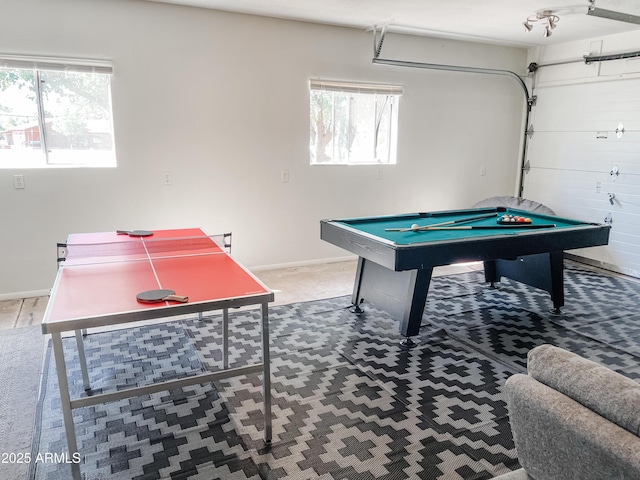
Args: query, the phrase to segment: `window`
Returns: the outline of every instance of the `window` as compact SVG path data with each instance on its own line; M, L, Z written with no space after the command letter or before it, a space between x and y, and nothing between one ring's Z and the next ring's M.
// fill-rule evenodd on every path
M110 90L111 65L103 62L9 56L0 56L0 168L18 168L68 166L115 166L115 153L113 135Z
M310 80L310 156L312 165L327 164L359 165L364 164L395 164L399 98L403 88L396 86L364 84Z

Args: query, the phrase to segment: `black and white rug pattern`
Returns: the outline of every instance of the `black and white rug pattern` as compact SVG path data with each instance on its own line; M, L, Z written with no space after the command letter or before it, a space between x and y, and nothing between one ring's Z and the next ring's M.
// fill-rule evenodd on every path
M264 444L261 375L253 375L74 410L83 476L88 479L324 479L405 479L477 480L491 478L519 467L512 440L502 388L508 376L526 369L526 353L537 344L551 343L583 355L635 379L640 379L640 283L569 262L565 273L566 305L561 315L551 315L549 294L506 279L494 289L483 283L482 271L433 278L417 348L399 349L398 324L389 315L365 303L365 314L351 314L347 297L270 308L273 412L273 442ZM115 390L118 384L138 384L220 368L221 320L215 312L209 317L88 335L86 343L92 386L101 391ZM32 456L40 452L67 452L54 367L49 353L42 389L39 429ZM231 311L231 366L259 361L261 353L258 310ZM64 340L73 398L84 395L73 339ZM69 466L62 463L36 463L31 468L32 479L63 479L69 477Z

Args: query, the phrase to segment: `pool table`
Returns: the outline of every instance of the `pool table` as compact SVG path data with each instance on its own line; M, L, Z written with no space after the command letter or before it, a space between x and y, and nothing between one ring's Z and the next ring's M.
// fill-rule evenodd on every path
M564 303L564 251L608 244L610 226L586 222L503 207L443 211L321 221L321 239L359 256L352 298L356 310L362 301L366 301L390 313L400 321L400 333L407 338L418 334L434 267L472 261L484 261L485 281L493 284L505 277L542 289L550 293L554 311L559 313ZM529 224L498 224L504 214L530 218ZM423 227L434 225L433 229L398 231L416 226ZM464 221L481 216L485 218L472 221Z

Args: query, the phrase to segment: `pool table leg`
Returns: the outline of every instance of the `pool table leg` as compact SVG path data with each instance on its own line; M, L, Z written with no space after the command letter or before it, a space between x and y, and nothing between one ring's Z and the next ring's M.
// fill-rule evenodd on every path
M552 312L556 314L561 314L561 309L564 305L564 251L557 251L555 252L550 252L550 263L552 288L551 295L554 307Z
M433 268L403 271L394 271L361 257L358 262L352 297L353 304L357 307L364 300L387 312L400 321L400 333L406 337L418 335L424 311L427 296ZM412 342L404 340L408 347Z
M564 251L554 251L552 252L530 255L519 257L514 260L497 259L484 262L485 274L485 281L493 284L500 281L501 277L509 278L546 291L550 293L553 304L552 313L559 314L564 304Z

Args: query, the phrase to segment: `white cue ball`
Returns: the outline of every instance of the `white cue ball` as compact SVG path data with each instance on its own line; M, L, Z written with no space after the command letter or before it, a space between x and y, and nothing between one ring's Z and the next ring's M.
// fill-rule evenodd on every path
M412 230L414 230L420 227L419 226L418 224L412 224L411 227Z

